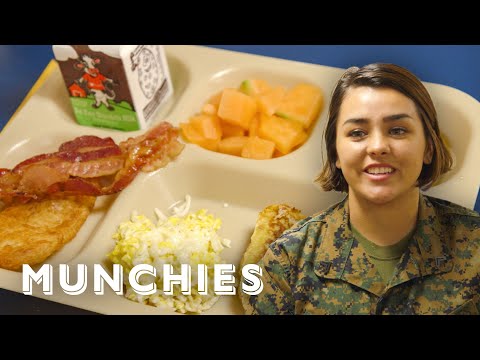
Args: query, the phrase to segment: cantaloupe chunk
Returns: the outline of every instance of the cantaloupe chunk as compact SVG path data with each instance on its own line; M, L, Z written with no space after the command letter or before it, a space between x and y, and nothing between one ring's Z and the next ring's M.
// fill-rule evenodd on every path
M268 140L265 140L255 136L256 137L249 137L244 146L241 153L241 157L260 160L267 159L271 159L273 155L275 148L275 143Z
M248 131L251 121L257 110L257 105L255 100L251 97L235 89L224 89L217 114L221 118L225 121L233 125L237 125Z
M303 145L308 138L308 134L304 131L303 130L297 139L298 140L294 143L293 148L294 149L299 146Z
M217 113L218 107L214 105L209 103L205 103L207 104L204 104L201 111L203 114L210 115L216 115Z
M213 95L206 101L202 107L201 112L207 115L216 115L218 110L219 105L222 97L223 90L218 92Z
M296 85L288 91L284 86L272 86L263 79L251 78L242 82L238 88L226 88L210 97L202 106L199 113L191 117L188 123L181 123L182 136L188 141L207 149L237 156L255 159L266 159L286 155L305 143L312 128L313 121L318 118L323 106L323 95L321 89L311 84L303 83Z
M277 86L260 94L257 98L257 102L259 111L265 114L270 116L274 114L284 97L287 92L286 88L282 86Z
M231 124L222 120L220 120L220 125L222 129L222 136L225 138L235 136L241 136L245 135L245 130L239 126Z
M248 139L248 137L244 136L235 136L231 137L224 138L219 142L218 147L218 151L222 153L238 156L241 156L242 150Z
M182 134L186 141L196 144L208 150L217 151L220 139L208 139L203 136L191 123L180 123L181 131L182 129Z
M273 154L272 158L276 158L284 156L286 154L281 153L278 149L275 148L275 150Z
M303 126L299 122L274 116L268 116L262 113L260 120L260 124L258 134L261 138L274 142L277 149L283 154L287 154L304 139L306 139L306 134L303 129Z
M220 123L220 119L216 116L201 114L202 115L197 115L190 118L189 123L194 127L197 132L207 139L216 139L220 140L222 136L222 129Z
M275 115L284 118L297 121L303 125L304 129L308 129L312 123L318 116L323 106L323 93L319 87L309 84L303 83L295 86L289 90L276 110Z
M252 137L254 136L258 136L258 130L260 123L260 115L261 114L257 113L252 120L248 131L248 136Z
M259 79L247 79L242 82L239 88L239 90L245 94L250 96L255 97L266 91L270 90L271 88L269 84L265 80Z
M216 93L213 95L207 100L205 104L209 104L214 105L218 110L218 107L220 103L223 91L223 90Z

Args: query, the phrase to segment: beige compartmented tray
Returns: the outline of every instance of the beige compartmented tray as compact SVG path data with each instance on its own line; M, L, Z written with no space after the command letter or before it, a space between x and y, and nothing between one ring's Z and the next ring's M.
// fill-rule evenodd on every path
M189 193L192 197L192 210L205 208L223 220L221 235L231 240L232 248L223 250L222 257L226 262L238 265L248 244L259 212L270 204L289 203L308 215L325 208L342 198L342 194L322 192L312 182L322 165L322 136L327 114L330 94L343 69L303 63L195 46L165 46L174 85L175 93L169 104L157 115L157 121L165 119L177 126L199 111L208 97L226 87L235 87L248 78L262 78L271 83L290 87L299 82L312 82L324 91L326 103L307 143L291 154L271 160L250 160L205 150L195 145L188 144L180 157L165 168L149 174L140 174L129 187L117 195L98 198L95 208L75 238L45 262L54 266L53 295L44 295L36 284L32 295L104 314L177 314L172 311L136 303L116 294L107 286L103 296L94 295L92 276L93 264L100 264L110 269L105 255L113 249L114 243L111 237L120 222L127 220L134 209L154 219L154 207L165 212L172 203L183 198ZM55 151L61 143L82 135L110 136L117 142L143 132L125 132L80 126L75 122L69 99L58 66L0 134L0 167L11 168L21 161L34 155ZM425 83L437 107L441 127L452 147L456 162L454 171L427 194L440 197L473 209L480 181L478 158L480 151L480 104L472 97L456 89L440 85ZM58 283L58 264L87 264L89 272L87 290L79 296L65 295ZM242 314L242 309L237 296L222 296L220 300L204 314ZM0 269L0 287L22 293L22 273Z

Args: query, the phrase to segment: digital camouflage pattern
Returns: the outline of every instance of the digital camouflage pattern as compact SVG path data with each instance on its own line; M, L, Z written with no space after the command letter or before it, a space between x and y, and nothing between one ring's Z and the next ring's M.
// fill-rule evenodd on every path
M307 218L301 221L272 244L259 264L262 269L263 292L256 296L240 295L246 314L479 314L480 307L480 214L447 201L420 194L419 218L415 232L399 262L389 283L385 284L363 249L354 238L350 229L347 198L323 212Z

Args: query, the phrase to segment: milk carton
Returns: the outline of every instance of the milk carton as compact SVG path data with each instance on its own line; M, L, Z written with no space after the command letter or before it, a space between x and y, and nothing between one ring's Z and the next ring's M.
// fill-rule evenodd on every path
M112 128L126 131L130 131L148 128L158 110L164 106L173 95L173 88L165 53L162 45L53 45L53 51L62 73L71 101L77 122L82 125Z

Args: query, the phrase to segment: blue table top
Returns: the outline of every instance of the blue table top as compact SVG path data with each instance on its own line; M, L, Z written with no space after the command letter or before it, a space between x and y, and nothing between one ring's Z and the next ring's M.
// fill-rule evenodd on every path
M406 67L424 81L446 85L459 89L480 101L480 45L361 45L253 45L211 45L212 47L317 64L343 68L355 65L359 66L374 62L387 62ZM53 56L51 45L0 45L0 131L4 127ZM89 312L55 303L6 291L0 289L0 314L88 314ZM480 195L476 202L475 209L480 212Z

